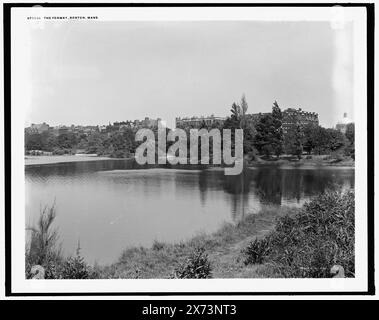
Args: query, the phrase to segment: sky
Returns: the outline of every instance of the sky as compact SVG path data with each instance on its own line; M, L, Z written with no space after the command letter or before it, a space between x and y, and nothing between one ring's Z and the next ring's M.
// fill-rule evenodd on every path
M243 93L246 97L250 113L270 111L275 100L282 109L293 107L318 113L321 126L333 127L346 111L353 120L353 80L354 76L352 39L352 26L346 23L344 29L336 30L327 22L256 22L252 21L114 22L105 21L83 22L74 21L55 24L46 24L44 28L31 30L30 67L28 74L30 80L31 94L26 122L31 123L98 125L118 121L160 117L171 127L177 116L227 116L233 102L239 102Z

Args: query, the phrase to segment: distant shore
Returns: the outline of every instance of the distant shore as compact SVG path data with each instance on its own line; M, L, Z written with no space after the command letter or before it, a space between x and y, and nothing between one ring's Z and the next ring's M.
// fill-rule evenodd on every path
M86 155L58 155L48 156L44 155L38 156L31 156L27 155L24 159L25 159L25 166L35 165L52 164L60 163L75 162L90 161L107 160L114 159L109 157L104 156Z

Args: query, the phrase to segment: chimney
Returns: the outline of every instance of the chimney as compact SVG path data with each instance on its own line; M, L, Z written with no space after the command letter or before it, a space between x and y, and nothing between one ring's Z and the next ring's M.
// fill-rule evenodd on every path
M347 118L347 113L346 112L343 114L344 118Z

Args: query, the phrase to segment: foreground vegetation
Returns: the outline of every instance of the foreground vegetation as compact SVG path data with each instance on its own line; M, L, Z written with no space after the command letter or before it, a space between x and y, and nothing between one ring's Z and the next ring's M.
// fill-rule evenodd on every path
M283 155L277 158L255 157L245 157L246 161L244 164L246 166L257 166L261 165L280 166L303 167L311 166L314 167L355 167L355 161L350 157L344 155L340 153L334 153L330 155L309 155L305 156L300 159L294 156Z
M231 104L230 115L223 123L216 122L208 125L204 121L199 125L186 125L182 128L189 138L191 129L205 129L210 130L217 127L222 133L222 129L243 129L244 140L243 145L243 153L252 158L263 156L267 158L278 157L284 154L296 156L298 160L302 158L304 153L311 155L329 155L336 159L346 157L355 160L355 128L353 123L347 125L345 134L334 128L325 128L319 125L309 123L305 124L298 116L291 116L292 126L284 132L283 127L284 117L279 105L275 100L273 104L271 113L260 114L258 117L248 113L248 104L243 94L240 102ZM74 154L78 151L89 154L94 154L116 158L128 158L133 156L140 143L134 140L136 133L140 127L131 125L130 120L107 125L105 130L93 129L90 133L78 132L67 132L56 135L48 130L40 133L25 131L25 154L30 155L44 151L55 155ZM157 142L158 128L156 126L152 128ZM166 145L166 152L173 142L169 140Z
M63 258L57 247L57 231L50 229L55 216L55 208L45 209L41 215L38 229L33 229L32 239L27 248L26 255L26 278L32 278L31 270L33 265L38 264L45 268L45 278L72 279L105 278L245 278L292 277L330 277L331 266L338 265L344 267L346 277L354 277L355 268L354 261L354 192L327 191L299 209L267 207L256 214L250 214L236 224L226 224L218 231L210 235L202 234L183 242L171 244L155 241L151 248L138 247L126 249L117 262L109 266L88 266L80 255L79 246L75 257Z
M79 241L76 252L76 256L72 257L65 257L62 255L61 248L58 242L59 238L57 229L52 228L56 215L55 205L50 208L46 207L42 210L36 227L27 227L27 229L30 233L30 238L26 245L25 260L25 271L27 279L33 278L58 279L82 279L95 278L96 276L93 269L86 263L80 253L80 245ZM42 275L38 273L39 269L35 271L33 267L37 265L43 268Z

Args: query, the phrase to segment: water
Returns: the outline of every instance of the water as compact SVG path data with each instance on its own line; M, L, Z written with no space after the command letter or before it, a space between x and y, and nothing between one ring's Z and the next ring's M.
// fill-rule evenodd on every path
M131 160L106 160L97 161L54 164L26 167L26 225L33 225L37 221L41 207L55 203L57 211L55 226L58 227L63 249L66 254L74 254L79 240L83 255L89 263L109 264L116 261L123 249L129 246L151 246L154 240L173 242L187 239L201 232L214 232L225 222L236 222L245 215L257 213L263 206L299 206L326 188L337 184L345 188L354 187L354 169L333 167L326 168L280 168L271 166L247 169L240 176L225 176L223 170L214 168L206 169L201 167L187 166L190 170L166 168L141 169Z

